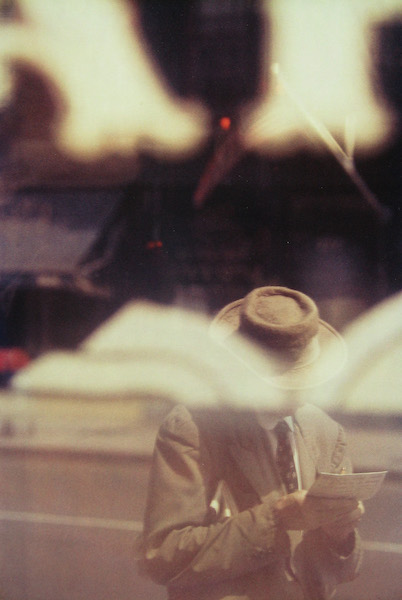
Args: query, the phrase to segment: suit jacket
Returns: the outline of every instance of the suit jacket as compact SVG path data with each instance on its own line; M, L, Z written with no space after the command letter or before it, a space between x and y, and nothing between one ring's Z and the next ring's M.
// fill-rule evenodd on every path
M156 442L150 478L142 541L141 568L156 582L167 585L170 600L325 600L331 597L337 584L356 577L361 558L360 540L356 531L354 550L347 556L341 556L335 552L321 529L304 532L286 532L277 519L273 505L286 492L279 476L264 433L252 414L243 415L226 413L219 415L191 414L184 406L176 406L161 426ZM318 471L339 472L342 468L351 471L343 429L318 408L307 405L297 411L295 418L295 436L299 457L303 489L309 489ZM210 505L218 484L224 480L237 507L228 519L211 510Z

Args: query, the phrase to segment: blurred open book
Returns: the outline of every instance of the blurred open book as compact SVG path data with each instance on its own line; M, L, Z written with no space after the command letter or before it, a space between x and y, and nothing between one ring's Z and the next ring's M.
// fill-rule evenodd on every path
M264 371L269 375L271 371L271 363L255 346L240 338L233 341L230 350L210 338L208 331L210 320L204 315L181 309L142 302L133 302L128 304L102 325L75 351L57 351L43 355L16 374L11 383L13 390L29 394L72 396L154 398L183 403L193 407L263 408L276 411L282 407L283 397L280 390L272 388L265 380L254 373Z

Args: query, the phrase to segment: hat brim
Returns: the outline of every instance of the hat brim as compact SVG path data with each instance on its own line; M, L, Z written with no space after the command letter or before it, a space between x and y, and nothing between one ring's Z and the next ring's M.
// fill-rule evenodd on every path
M344 366L347 355L347 349L343 337L329 324L320 318L317 338L319 350L314 361L303 366L283 365L278 370L274 355L272 355L273 369L274 374L257 373L273 386L283 389L294 390L302 390L322 385L336 375ZM221 343L230 344L230 340L239 335L240 319L240 310L244 299L240 299L227 305L216 315L211 324L210 331L212 338ZM261 345L256 342L256 345L264 351Z

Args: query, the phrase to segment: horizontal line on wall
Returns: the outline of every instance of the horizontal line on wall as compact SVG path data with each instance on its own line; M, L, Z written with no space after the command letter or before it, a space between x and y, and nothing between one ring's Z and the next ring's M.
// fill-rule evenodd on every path
M88 517L83 517L42 513L23 512L0 510L0 521L9 521L38 524L44 524L70 526L94 528L99 528L129 531L141 532L143 524L139 521L134 521Z
M402 544L392 543L388 543L372 541L364 541L362 544L364 549L368 551L373 551L389 553L396 554L402 554Z
M0 521L6 521L37 524L69 526L108 529L127 531L133 531L139 533L142 531L142 521L134 521L88 517L83 517L42 513L23 512L0 510ZM362 544L364 549L368 551L374 551L395 554L402 554L402 544L372 541L363 541Z

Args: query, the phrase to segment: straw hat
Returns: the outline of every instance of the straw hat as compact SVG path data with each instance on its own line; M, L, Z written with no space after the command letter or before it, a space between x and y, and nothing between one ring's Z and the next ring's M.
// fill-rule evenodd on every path
M228 345L236 333L240 333L255 342L270 354L274 367L274 374L269 376L263 373L258 373L275 386L287 389L302 389L320 385L335 375L342 367L346 358L346 346L342 337L334 328L320 318L317 306L311 298L299 291L277 286L268 286L255 289L243 298L233 302L221 309L212 322L210 332L213 338Z

